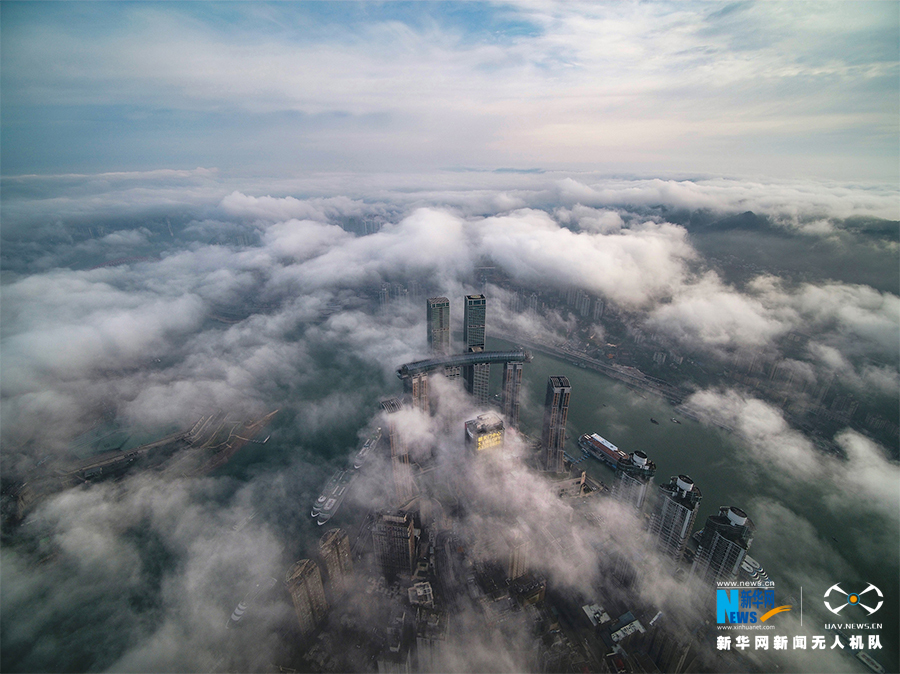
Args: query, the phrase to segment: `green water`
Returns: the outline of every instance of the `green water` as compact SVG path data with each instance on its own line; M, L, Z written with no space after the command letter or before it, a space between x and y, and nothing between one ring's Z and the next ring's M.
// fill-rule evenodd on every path
M753 450L736 435L680 416L665 399L633 391L615 380L546 355L535 353L533 361L524 368L520 427L528 434L539 438L547 380L550 375L567 375L572 388L567 429L567 452L574 457L582 456L576 442L581 434L597 432L627 453L642 449L657 465L656 484L667 482L670 475L687 473L704 495L694 529L702 527L702 523L722 505L735 505L745 510L758 527L750 552L766 569L782 596L798 596L802 585L806 609L804 625L821 625L825 622L880 622L883 650L871 652L887 671L898 671L898 556L896 523L872 512L853 514L840 512L840 495L831 493L835 486L821 481L804 482L785 474L783 465L753 460ZM854 618L832 616L822 608L821 597L833 582L857 592L872 582L884 592L884 606L869 619L861 612ZM592 476L612 485L613 471L591 458L578 465ZM501 340L488 340L489 349L507 349L513 345ZM848 661L848 671L864 671ZM674 415L681 423L669 421Z

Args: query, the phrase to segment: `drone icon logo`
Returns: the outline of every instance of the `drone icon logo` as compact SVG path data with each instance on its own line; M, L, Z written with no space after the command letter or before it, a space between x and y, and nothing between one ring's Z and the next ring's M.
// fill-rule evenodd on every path
M828 589L824 596L825 598L824 605L832 612L837 614L848 605L857 605L868 611L869 616L881 608L883 601L883 595L880 589L870 583L866 589L858 593L848 593L835 584ZM879 598L877 605L873 608L862 603L861 596L873 590ZM844 602L835 608L827 600L832 591L844 596Z

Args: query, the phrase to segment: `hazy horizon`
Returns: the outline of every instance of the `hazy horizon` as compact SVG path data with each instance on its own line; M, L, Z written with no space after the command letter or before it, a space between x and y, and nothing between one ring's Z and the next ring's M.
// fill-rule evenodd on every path
M162 671L259 670L291 660L282 639L296 619L286 598L264 604L242 630L223 632L230 611L260 577L282 577L290 563L313 554L319 534L308 506L380 418L376 403L401 393L396 367L427 356L424 297L449 296L453 331L461 332L463 295L485 292L488 337L563 347L671 382L688 406L680 407L546 355L535 370L569 367L582 392L569 432L606 431L677 471L692 465L720 501L734 489L759 528L757 541L780 597L805 586L808 622L793 613L779 617L785 634L819 634L828 617L819 597L831 583L879 583L885 593L883 649L871 653L888 668L898 664L898 537L900 533L900 131L900 5L893 3L557 3L536 1L512 3L0 3L0 354L0 450L4 503L0 612L4 671ZM530 464L527 444L511 434L508 458L476 467L465 460L461 421L485 410L437 377L441 399L433 417L408 409L399 424L422 458L461 466L458 489L472 506L457 524L478 563L496 554L490 533L504 527L543 541L547 519L558 518L561 543L534 552L534 566L566 597L666 608L661 630L698 617L688 591L642 543L639 521L613 499L597 497L583 509L597 519L588 524ZM251 418L279 408L268 443L245 447L225 466L204 476L178 477L151 468L62 490L17 513L17 490L75 459L111 448L136 446L219 411ZM472 646L444 664L452 669L520 671L528 644L513 636L495 651L478 609L467 604L458 610L456 639ZM788 650L763 654L784 671L857 671L845 652ZM376 461L361 478L343 523L387 500L389 462ZM648 573L630 594L607 577L617 553L641 555ZM367 599L365 571L354 579L364 632L387 621L387 600ZM527 367L522 418L540 419L544 384Z

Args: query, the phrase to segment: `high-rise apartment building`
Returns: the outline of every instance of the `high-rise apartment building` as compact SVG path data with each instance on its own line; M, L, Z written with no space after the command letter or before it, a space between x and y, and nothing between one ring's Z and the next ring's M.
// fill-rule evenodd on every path
M444 297L434 297L427 299L427 335L429 350L434 355L451 355L450 304L449 298Z
M415 544L414 525L412 514L399 512L394 513L382 512L376 515L372 531L374 549L376 558L384 574L389 577L401 575L408 576L412 574L415 561Z
M643 451L637 451L630 454L628 458L619 460L616 467L616 480L613 486L612 495L618 500L640 510L644 504L651 478L655 475L656 467L655 463L649 459Z
M688 475L670 477L670 482L659 487L659 497L652 513L649 525L650 534L655 539L657 548L676 563L681 560L696 517L702 495Z
M293 602L300 627L301 633L305 636L310 635L326 616L327 606L321 575L318 565L310 559L304 559L295 563L289 570L286 577L286 585Z
M707 581L726 580L736 580L742 563L749 549L755 529L755 525L743 510L733 506L721 506L718 514L709 516L700 537L698 548L690 574Z
M564 376L550 376L548 382L545 403L542 437L543 457L544 469L549 472L560 473L564 471L564 452L567 417L571 389L568 378Z
M501 387L501 406L503 415L506 417L509 427L517 429L519 424L519 395L524 364L521 362L505 362L503 370L503 374Z
M390 296L390 284L383 283L379 291L379 307L382 314L387 314L389 309L391 299Z
M319 543L319 552L327 577L327 581L333 596L339 596L347 590L352 568L351 548L348 535L342 529L332 529L323 535Z
M405 390L409 395L412 406L427 414L430 413L430 406L428 390L428 372L418 372L404 381L404 386Z
M470 295L465 296L464 313L464 338L467 353L483 352L485 348L486 300L484 294ZM490 370L490 363L481 363L463 367L463 374L467 391L474 396L481 405L488 405Z
M386 424L388 428L391 452L392 474L394 484L396 504L402 505L409 501L415 493L415 484L413 478L408 449L397 424L396 413L402 409L402 402L395 397L381 402L381 406L386 414Z
M465 296L464 313L464 333L463 337L467 348L467 352L483 351L485 347L486 303L486 297L482 294L477 295L469 295Z

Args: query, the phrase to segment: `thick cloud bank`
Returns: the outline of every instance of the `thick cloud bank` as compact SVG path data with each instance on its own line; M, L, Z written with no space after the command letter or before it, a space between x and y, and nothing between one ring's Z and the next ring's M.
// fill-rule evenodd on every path
M2 262L2 469L6 491L57 462L83 458L91 436L118 433L153 440L221 409L245 418L280 409L264 454L239 454L227 472L165 482L150 472L72 489L42 501L15 530L7 527L3 556L3 659L10 669L206 670L221 666L219 624L252 579L279 574L313 546L302 510L362 435L378 400L398 394L397 365L427 356L424 298L444 294L454 302L453 329L461 331L460 298L481 291L489 297L488 333L560 348L582 341L623 371L637 366L680 387L685 408L706 423L727 427L752 450L743 457L749 471L765 471L774 460L785 466L783 485L819 483L824 504L878 520L896 535L898 362L897 193L889 188L723 180L627 180L588 175L461 173L403 177L325 175L293 180L243 181L200 170L141 174L5 178ZM469 488L480 509L468 522L475 541L497 526L519 526L525 536L561 507L533 473L517 468ZM555 583L581 592L597 580L588 572L603 546L625 546L626 531L609 527L581 537L540 563ZM448 389L441 417L407 421L422 445L455 457L454 415L479 411ZM284 616L274 609L228 647L231 667L262 668ZM73 615L80 615L76 644L66 656L54 636ZM761 494L760 519L779 520L786 506ZM507 521L511 494L522 500L514 510L535 516ZM766 253L809 249L809 258ZM872 556L889 544L869 539ZM231 530L253 513L255 526ZM656 589L677 599L678 587Z

